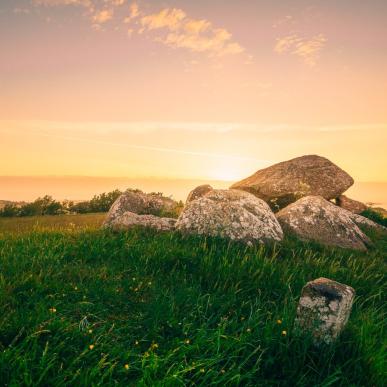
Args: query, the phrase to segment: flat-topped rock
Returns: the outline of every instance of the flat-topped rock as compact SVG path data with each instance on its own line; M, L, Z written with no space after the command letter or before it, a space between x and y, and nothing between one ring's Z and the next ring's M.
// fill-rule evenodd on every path
M382 227L363 217L352 213L339 207L319 196L307 196L291 204L275 214L285 233L293 234L302 240L313 241L328 245L361 250L366 250L366 246L371 244L370 240L363 232L358 225L369 227L382 228Z
M348 189L354 182L351 176L327 159L316 155L307 155L273 165L267 168L259 170L251 176L232 185L230 188L243 190L251 193L267 202L275 211L284 207L302 197L311 195L320 196L328 200L335 199Z
M315 344L319 344L323 343L328 344L332 343L339 335L345 326L349 318L354 298L355 292L353 288L329 279L323 278L319 278L315 280L307 283L303 288L297 311L297 317L295 322L295 326L302 331L311 333Z
M237 190L212 190L204 196L190 202L186 206L177 221L176 228L182 232L203 235L216 236L249 243L260 242L262 243L280 241L283 237L282 229L268 205L262 200L249 193Z
M155 229L159 231L172 231L175 227L176 219L171 218L159 217L152 215L139 215L128 211L116 218L109 224L109 228L116 230L127 230L137 226L146 227Z

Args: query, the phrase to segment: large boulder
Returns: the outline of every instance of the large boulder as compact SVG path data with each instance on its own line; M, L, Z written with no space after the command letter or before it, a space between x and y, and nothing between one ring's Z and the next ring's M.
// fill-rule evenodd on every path
M319 196L307 196L296 201L280 211L276 214L277 218L285 233L293 234L303 240L314 241L328 245L361 250L366 250L366 246L372 243L359 227L360 226L384 229L384 227L379 225L364 217L350 212L339 207Z
M181 214L176 224L176 229L187 233L222 237L245 242L249 244L256 242L262 243L279 241L283 239L283 232L278 222L269 207L265 202L246 192L235 190L212 190L202 197L188 203Z
M302 197L310 195L321 196L328 200L335 199L350 187L354 182L351 176L327 159L316 155L307 155L273 165L267 168L258 171L249 177L232 185L230 188L247 191L264 200L270 205L272 209L277 210L282 208Z
M362 202L351 199L344 195L340 195L336 200L336 204L340 207L345 209L356 214L360 214L361 213L367 209L367 206L363 203Z
M156 215L172 213L177 207L178 203L171 199L158 194L147 194L139 190L127 190L116 200L109 211L103 225L108 226L113 223L126 212L129 212L141 215Z
M159 217L152 215L139 215L128 211L116 218L109 224L109 228L116 230L125 230L130 229L137 226L147 227L155 229L159 231L169 231L175 228L176 219L171 218Z
M213 190L213 188L211 185L205 184L207 185L201 185L192 190L189 194L187 198L186 203L187 204L192 201L204 196L205 195L209 192Z

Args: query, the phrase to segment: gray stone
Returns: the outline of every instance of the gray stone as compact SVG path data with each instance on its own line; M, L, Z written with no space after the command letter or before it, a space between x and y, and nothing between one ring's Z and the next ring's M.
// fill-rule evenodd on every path
M303 288L297 311L297 317L295 323L296 328L303 332L307 332L311 333L315 344L330 344L337 338L347 323L351 310L354 298L355 292L352 287L324 278L319 278L306 284Z
M283 235L281 227L267 204L253 195L239 190L212 190L202 197L188 203L181 214L176 224L176 228L182 232L187 233L222 237L245 242L249 244L256 242L262 243L279 241L283 239Z
M139 190L127 190L115 201L108 213L103 226L108 226L116 221L116 219L121 217L125 212L129 212L141 215L148 215L146 214L157 215L164 213L173 212L175 208L177 208L178 203L169 198L164 197L159 194L147 194Z
M159 231L172 231L175 227L176 219L171 218L159 217L152 215L139 215L128 211L116 218L109 225L110 228L116 230L125 230L130 229L137 226L147 227L155 229Z
M340 195L336 200L336 204L340 207L356 214L360 214L361 213L367 209L367 206L363 203L362 202L351 199L344 195Z
M366 245L371 245L371 241L363 232L358 225L369 227L382 228L373 222L359 215L354 214L337 206L321 197L317 196L307 196L291 204L275 214L285 233L296 235L300 239L308 241L314 241L328 245L361 250L366 250Z
M266 201L274 210L278 210L297 200L302 197L310 195L321 196L328 200L334 199L338 197L352 185L355 181L347 173L327 159L316 155L307 155L273 165L267 168L258 171L249 177L232 185L230 188L243 190L252 193L256 196Z
M205 195L209 192L213 190L213 187L210 185L201 185L197 187L190 192L187 198L186 203L187 204L192 201L204 196Z

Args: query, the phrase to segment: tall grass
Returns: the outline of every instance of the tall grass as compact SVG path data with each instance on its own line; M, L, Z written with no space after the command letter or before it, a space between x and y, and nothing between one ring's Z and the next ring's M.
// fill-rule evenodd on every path
M386 262L387 240L385 236L374 235L375 248L367 253L357 253L288 240L280 246L250 248L214 238L185 237L175 233L157 233L150 230L138 229L122 233L97 230L85 230L77 228L47 231L36 230L26 233L2 233L0 237L0 384L45 386L104 385L175 386L185 385L254 386L383 386L385 378L384 370L386 348L385 321ZM354 286L357 296L348 325L338 341L330 348L314 348L308 339L293 335L292 326L301 289L306 282L322 276Z

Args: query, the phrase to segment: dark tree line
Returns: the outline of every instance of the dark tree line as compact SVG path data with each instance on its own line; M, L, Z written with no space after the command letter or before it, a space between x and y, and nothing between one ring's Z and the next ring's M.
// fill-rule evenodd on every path
M33 202L20 205L12 204L6 204L0 211L0 217L16 217L50 215L56 215L73 213L77 213L81 214L90 213L107 212L116 199L123 193L119 190L115 190L110 192L96 195L89 201L85 201L76 203L67 200L61 202L57 201L48 195L37 199Z

